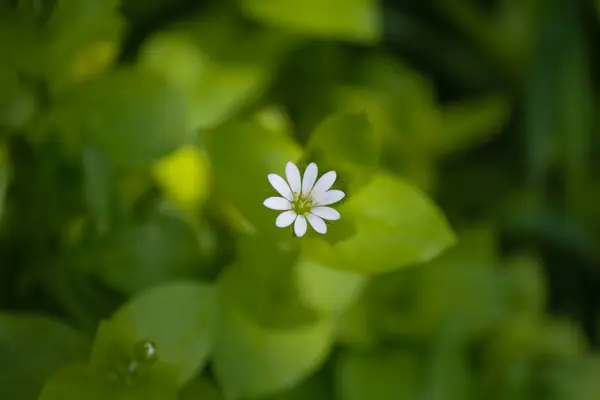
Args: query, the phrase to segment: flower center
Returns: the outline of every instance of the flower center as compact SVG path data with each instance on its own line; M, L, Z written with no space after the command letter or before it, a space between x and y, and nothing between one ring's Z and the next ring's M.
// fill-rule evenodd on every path
M303 215L309 213L313 206L313 202L311 196L305 196L301 193L294 193L294 198L292 202L292 210L299 215Z

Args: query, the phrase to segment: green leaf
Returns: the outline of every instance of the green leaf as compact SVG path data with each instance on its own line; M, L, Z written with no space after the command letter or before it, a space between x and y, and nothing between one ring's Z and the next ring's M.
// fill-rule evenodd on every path
M149 381L138 384L125 384L112 379L108 376L95 368L85 364L75 364L62 368L48 380L37 400L104 400L108 399L119 400L177 400L177 388L166 386Z
M452 318L458 321L468 334L476 335L491 329L507 315L508 308L507 287L505 277L493 267L497 261L495 250L490 244L494 237L487 229L474 228L460 233L460 242L435 260L411 270L399 271L376 277L367 290L367 297L370 327L386 337L409 336L422 340L436 334L447 318Z
M105 233L109 228L111 221L111 203L113 190L112 183L112 172L110 166L103 153L92 147L86 147L83 152L84 193L88 210L95 220L96 227L99 233Z
M189 112L186 126L189 131L214 128L227 120L235 111L260 95L268 83L283 51L290 46L285 35L244 30L240 30L240 24L220 15L200 18L185 22L181 27L157 34L149 39L142 48L138 62L140 67L156 72L184 93L189 104Z
M253 229L265 234L291 238L291 231L277 228L274 222L278 214L274 211L266 208L263 203L266 198L278 195L276 191L272 188L267 178L268 174L274 173L284 176L285 166L288 161L296 162L301 156L301 148L288 137L282 134L268 130L253 122L235 122L227 125L211 133L207 140L207 148L213 166L214 180L217 187L252 226Z
M91 359L94 364L108 368L114 365L114 349L124 349L126 356L131 357L132 349L141 342L149 341L155 344L157 357L161 367L165 367L165 375L169 366L176 374L177 385L182 386L202 368L213 346L217 313L217 309L215 289L211 285L191 282L175 282L149 289L139 294L117 311L110 321L105 323L98 332Z
M76 331L53 318L33 315L20 315L0 314L0 398L6 399L23 400L35 399L49 374L61 366L74 362L82 362L87 359L90 348L89 340Z
M310 160L316 162L319 167L327 166L335 170L340 177L340 181L347 185L350 191L354 191L356 187L367 182L375 172L378 164L381 144L380 139L374 130L366 113L348 113L344 112L331 115L321 123L310 137L306 152L314 155Z
M58 101L53 117L55 122L65 135L65 140L70 143L87 144L97 147L105 153L109 160L117 167L144 167L193 139L185 131L186 103L181 94L160 77L154 74L133 69L120 69L98 78L89 80L75 87Z
M358 297L362 292L368 281L368 277L351 271L336 270L318 262L304 257L300 257L295 266L297 277L298 291L303 303L321 312L337 314L341 313L347 309Z
M199 270L199 264L202 260L197 241L194 231L180 219L170 215L157 212L150 216L148 220L138 224L126 226L112 231L109 235L98 242L88 251L83 253L83 257L80 261L81 267L91 272L105 281L110 286L124 293L133 294L153 286L177 279L194 277Z
M495 94L482 99L460 102L443 108L442 123L443 130L439 136L437 142L432 143L439 154L446 154L466 149L486 141L499 132L507 121L509 114L509 102L505 95Z
M455 235L440 211L422 192L408 183L387 173L379 173L369 183L347 199L339 208L342 218L350 221L355 225L356 235L331 245L322 240L307 238L304 242L306 255L322 262L331 267L369 274L376 274L428 261L436 257L456 241Z
M227 297L223 297L220 322L214 354L213 365L216 376L226 393L234 397L249 397L266 395L291 388L318 368L327 356L332 343L333 323L327 319L319 320L314 323L292 329L278 329L270 330L260 326L239 309Z
M189 382L181 391L179 396L179 400L224 400L222 393L217 389L211 381L204 377L200 377Z
M382 16L380 12L378 0L308 0L301 2L285 0L242 0L242 8L248 15L268 24L288 29L308 36L370 43L377 42L381 36L383 28Z
M268 240L261 236L245 235L239 238L236 251L238 258L237 262L220 275L219 282L220 291L230 302L235 303L237 307L260 325L267 328L278 329L302 326L315 321L316 313L307 306L299 295L295 265L298 259L298 248L291 242Z
M361 400L365 399L380 400L387 400L419 398L422 391L423 378L420 374L422 366L418 358L408 352L400 350L379 350L370 352L356 351L345 351L340 358L336 366L336 378L335 382L337 397L341 400Z
M33 90L19 80L19 75L16 70L2 66L0 70L0 125L12 129L22 129L33 117L37 107L37 100Z

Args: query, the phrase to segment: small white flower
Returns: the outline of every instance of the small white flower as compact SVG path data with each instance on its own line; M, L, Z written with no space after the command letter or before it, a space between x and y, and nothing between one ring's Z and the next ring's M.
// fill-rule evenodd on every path
M340 201L345 195L341 190L329 190L333 185L336 179L336 171L330 171L321 176L317 182L318 170L316 163L311 163L307 166L302 179L299 170L293 162L287 162L286 171L287 182L280 176L276 174L269 174L268 179L272 186L283 197L270 197L264 201L264 205L271 209L285 211L276 218L276 226L281 228L289 226L294 223L294 232L299 238L307 232L307 220L315 231L322 234L326 233L327 227L324 220L336 220L340 218L339 212L332 208L326 206Z

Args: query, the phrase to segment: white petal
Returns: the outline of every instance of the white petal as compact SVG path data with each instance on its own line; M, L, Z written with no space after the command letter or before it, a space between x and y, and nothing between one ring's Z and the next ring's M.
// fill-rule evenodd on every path
M323 220L319 217L313 214L309 214L305 217L309 220L308 221L315 231L321 234L325 234L327 231L327 226Z
M322 176L315 184L312 191L314 195L318 195L323 193L327 191L327 190L331 188L335 181L337 176L335 171L329 171Z
M313 195L313 199L318 206L323 206L332 204L337 202L341 200L345 195L343 191L337 190L331 190L321 194Z
M301 237L306 233L307 229L307 225L306 218L302 215L298 215L295 221L294 228L295 234L299 237Z
M268 208L275 210L289 210L293 207L292 206L291 202L284 198L280 197L270 197L265 200L263 204Z
M276 226L281 228L286 227L292 224L295 220L297 216L296 212L292 210L290 210L282 213L277 217L276 222L275 221Z
M302 182L302 194L307 195L312 190L318 175L318 166L314 163L310 163L305 170Z
M276 191L280 193L283 197L292 202L293 198L290 188L283 178L276 174L269 174L268 179L271 184Z
M316 215L324 219L329 220L336 220L340 219L340 213L336 210L330 207L315 207L311 209L311 213Z
M289 161L286 166L286 176L290 187L293 193L300 193L301 189L301 176L299 170L295 164Z

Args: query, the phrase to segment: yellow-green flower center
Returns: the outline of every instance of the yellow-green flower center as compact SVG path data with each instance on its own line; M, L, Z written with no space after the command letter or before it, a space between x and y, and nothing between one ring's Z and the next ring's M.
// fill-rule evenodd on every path
M314 205L311 196L305 196L301 193L294 193L294 198L292 202L292 210L299 215L304 215L310 212L310 211Z

